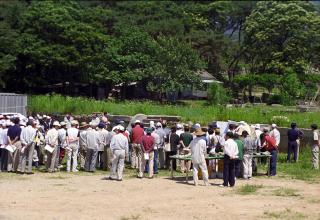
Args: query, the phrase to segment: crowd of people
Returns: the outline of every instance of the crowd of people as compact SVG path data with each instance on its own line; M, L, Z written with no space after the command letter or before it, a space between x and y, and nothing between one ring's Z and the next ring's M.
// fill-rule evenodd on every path
M77 172L81 170L94 173L97 168L111 170L108 179L122 181L126 161L133 169L137 169L137 178L143 178L146 172L148 178L152 178L162 169L170 169L171 165L173 169L188 172L192 167L194 184L198 185L198 173L201 169L204 184L209 185L209 178L213 173L218 172L217 165L223 167L223 186L234 186L237 178L251 179L257 161L253 159L253 155L259 153L270 155L270 176L277 175L277 155L280 142L280 133L275 123L268 127L262 127L258 124L249 126L246 122L213 122L205 129L199 124L173 124L170 128L165 121L151 122L146 126L138 120L126 127L124 121L109 122L108 113L101 116L95 115L89 123L82 121L81 123L73 118L71 114L67 114L61 122L50 116L43 115L29 116L27 121L14 117L0 116L0 172L14 172L20 174L33 174L32 169L44 164L47 172L55 172L65 168L67 172ZM290 161L292 153L294 161L298 161L299 141L304 134L297 127L296 123L292 123L288 133L288 161ZM313 168L318 169L319 138L317 125L313 124L314 144L312 148L312 160ZM206 155L214 155L218 154L223 155L223 165L218 164L216 160L206 160ZM177 154L182 157L191 157L191 160L176 160L169 157Z

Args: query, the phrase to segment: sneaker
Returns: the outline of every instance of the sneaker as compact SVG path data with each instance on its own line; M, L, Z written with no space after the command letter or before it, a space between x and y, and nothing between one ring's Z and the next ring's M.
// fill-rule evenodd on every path
M79 172L79 170L75 169L77 170L73 170L72 172Z

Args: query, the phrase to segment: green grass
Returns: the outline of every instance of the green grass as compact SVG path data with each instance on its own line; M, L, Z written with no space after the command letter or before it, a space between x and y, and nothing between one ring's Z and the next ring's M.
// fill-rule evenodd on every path
M310 182L314 182L319 180L320 178L320 171L312 169L311 158L311 151L309 147L307 147L306 150L301 151L299 157L299 161L296 163L288 163L286 162L287 158L287 154L283 153L278 154L278 159L277 168L278 176L286 178L290 178L295 179L302 180Z
M139 113L143 114L168 115L174 115L181 116L184 122L192 121L205 125L214 120L232 120L239 121L243 120L252 123L270 123L274 122L281 126L288 127L291 121L296 121L300 127L309 128L312 123L316 123L320 124L320 118L316 112L311 112L301 113L292 111L294 108L282 107L261 106L235 107L228 108L220 106L208 106L205 101L184 101L177 104L166 104L149 101L125 101L121 102L115 101L99 101L82 97L66 97L59 95L41 95L37 96L28 96L28 106L29 112L42 113L58 113L62 114L70 112L76 115L86 114L90 114L93 112L108 112L112 114L128 115L132 116ZM278 117L272 118L275 116L286 116L288 119L283 119Z
M299 196L301 195L297 193L298 190L290 188L284 187L282 187L278 189L273 192L273 193L275 196L288 197L294 197Z
M263 186L261 185L254 185L246 184L242 186L237 189L236 192L237 194L244 195L255 194L258 190L259 189L263 188Z

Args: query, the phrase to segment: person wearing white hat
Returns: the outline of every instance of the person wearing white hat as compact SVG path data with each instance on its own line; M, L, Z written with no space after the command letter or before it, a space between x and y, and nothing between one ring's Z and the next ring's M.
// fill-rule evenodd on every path
M26 161L28 161L27 174L32 174L32 163L35 145L35 138L37 134L37 131L35 123L34 124L33 120L29 120L28 122L28 126L22 130L20 137L21 142L22 146L22 155L20 163L21 163L21 172L24 173L26 168Z
M5 120L1 120L0 123L0 146L4 146L7 145L8 142L7 133L6 121ZM0 148L0 172L3 171L7 171L7 163L8 153L6 149L2 148Z
M90 126L92 126L87 129L86 137L87 141L87 149L85 163L85 171L90 172L95 172L96 168L96 162L98 153L98 149L100 144L100 140L98 131L96 129L97 124L90 122Z
M176 134L180 137L181 134L184 133L183 127L182 124L177 124L176 128L177 126Z
M277 126L276 124L272 124L271 126L271 130L269 134L269 135L275 139L276 141L276 146L278 147L280 143L280 140L281 136L279 130L278 131Z
M55 166L56 157L57 157L58 140L59 135L58 134L58 129L60 128L60 124L58 121L54 121L53 124L53 128L52 128L47 132L46 139L46 143L54 150L51 152L47 151L47 157L46 166L46 170L49 172L54 172L56 171Z
M71 128L68 128L67 131L66 136L67 146L66 150L67 156L67 172L70 172L71 170L71 159L72 161L72 172L78 172L77 167L77 158L79 147L79 138L80 132L79 134L79 129L77 129L78 122L74 120L71 123Z
M112 137L110 145L110 149L111 149L114 156L112 163L112 166L109 179L114 180L122 181L123 172L125 157L128 157L129 145L127 137L123 134L125 132L125 128L123 126L119 126L117 130L117 134Z
M67 113L64 118L64 122L66 123L66 128L68 128L66 129L71 128L71 121L75 120L74 119L72 115L70 114L72 113Z

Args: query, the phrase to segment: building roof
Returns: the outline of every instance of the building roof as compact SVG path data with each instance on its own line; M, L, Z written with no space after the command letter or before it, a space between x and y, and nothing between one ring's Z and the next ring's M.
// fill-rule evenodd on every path
M199 75L203 83L221 83L223 82L219 81L213 76L208 72L205 70L199 70L201 71L197 71L196 74Z

